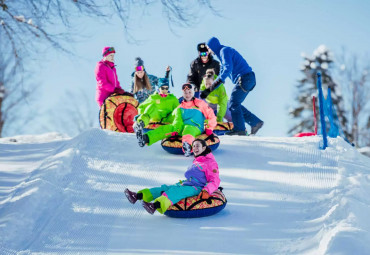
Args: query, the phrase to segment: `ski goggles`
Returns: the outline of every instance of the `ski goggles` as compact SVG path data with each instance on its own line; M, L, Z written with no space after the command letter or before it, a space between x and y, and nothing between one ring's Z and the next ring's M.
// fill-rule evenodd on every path
M162 90L169 90L169 87L167 86L163 86L158 89Z
M204 56L202 57L208 56L208 52L200 52L200 56Z
M183 91L188 90L192 90L193 86L192 88L192 84L186 83L182 85L182 89Z
M144 71L144 66L138 66L134 69L137 71Z
M115 51L114 47L109 47L111 48L106 49L104 53L103 52L103 56L109 55L107 54L109 53L115 53Z

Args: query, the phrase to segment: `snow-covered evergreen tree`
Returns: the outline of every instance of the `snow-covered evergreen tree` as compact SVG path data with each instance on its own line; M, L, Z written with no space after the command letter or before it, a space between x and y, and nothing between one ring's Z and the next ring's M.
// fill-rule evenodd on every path
M320 45L313 53L313 57L308 57L304 54L302 54L304 61L301 70L304 76L297 84L297 94L296 99L297 105L289 110L290 116L296 120L292 128L288 131L290 135L303 132L314 132L314 124L312 96L318 97L317 82L317 73L321 71L324 95L326 96L328 86L331 90L331 95L334 106L337 112L339 121L345 134L348 135L345 129L347 121L343 107L343 99L338 85L334 81L330 72L333 67L333 56L330 50L324 45ZM318 107L318 102L316 99L316 107ZM317 112L317 117L319 121L318 110Z

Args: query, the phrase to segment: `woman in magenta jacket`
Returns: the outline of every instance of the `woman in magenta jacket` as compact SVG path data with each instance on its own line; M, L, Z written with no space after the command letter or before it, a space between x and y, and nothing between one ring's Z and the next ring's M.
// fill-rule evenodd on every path
M153 214L156 210L163 214L172 205L187 197L198 196L198 199L208 199L212 193L218 189L220 182L218 165L209 147L207 146L205 140L197 139L193 141L194 160L192 164L185 173L186 180L181 181L173 185L161 185L163 186L148 189L148 188L141 190L136 193L127 189L125 190L125 194L129 201L133 204L138 200L143 200L143 206L149 213Z
M97 82L96 95L96 100L100 107L102 105L105 99L114 93L122 93L126 92L121 88L117 75L116 70L114 63L115 49L112 47L104 47L102 53L103 59L97 63L95 70L95 74Z

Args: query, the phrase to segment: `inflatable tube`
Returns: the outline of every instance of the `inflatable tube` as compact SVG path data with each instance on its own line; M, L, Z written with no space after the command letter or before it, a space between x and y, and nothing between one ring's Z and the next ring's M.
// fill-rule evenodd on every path
M308 133L299 133L293 136L296 137L303 137L310 136L314 136L317 134L310 132L306 132Z
M184 154L182 148L182 137L178 135L176 136L172 136L168 138L162 140L161 144L163 149L168 152L172 154ZM213 134L209 136L206 135L206 134L202 134L196 137L197 138L202 139L206 141L207 145L211 148L212 151L214 151L218 148L220 141L217 135Z
M227 203L226 196L222 193L222 189L221 187L212 194L210 198L206 200L202 199L198 200L196 196L186 198L181 200L177 203L169 207L164 214L169 217L180 218L192 218L203 217L213 215L219 212L224 209Z
M219 136L220 135L224 135L226 131L231 131L233 128L234 127L232 122L217 122L217 125L213 131L215 134Z
M137 109L139 102L135 98L130 95L124 94L117 94L115 93L108 97L104 102L100 109L99 115L100 125L101 128L119 132L127 132L132 133L134 132L133 127L134 122L134 118L138 113Z

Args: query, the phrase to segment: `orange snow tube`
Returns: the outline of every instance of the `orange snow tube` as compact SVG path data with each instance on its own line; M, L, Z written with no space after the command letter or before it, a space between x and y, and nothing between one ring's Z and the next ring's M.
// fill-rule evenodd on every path
M134 123L134 118L138 113L137 109L139 102L135 98L130 95L126 94L119 94L115 93L108 97L104 102L100 109L100 114L99 112L100 120L100 127L103 129L108 129L113 131L122 132L134 133L133 125Z

